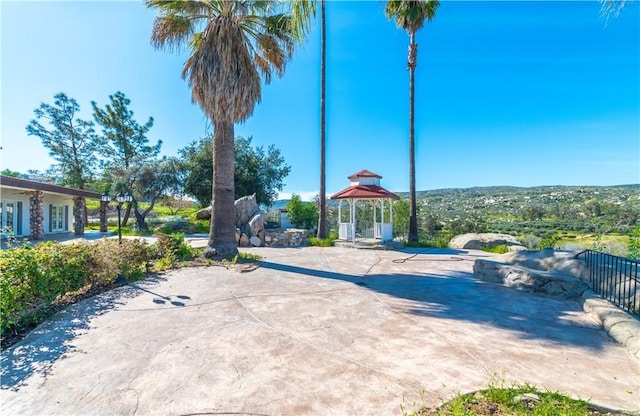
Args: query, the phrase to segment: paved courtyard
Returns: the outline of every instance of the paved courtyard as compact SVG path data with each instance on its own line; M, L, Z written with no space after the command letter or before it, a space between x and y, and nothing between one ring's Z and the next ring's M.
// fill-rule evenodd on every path
M477 280L471 272L474 259L494 255L478 251L428 250L385 251L311 247L294 249L253 248L247 251L265 256L261 267L249 272L217 266L176 270L143 283L129 285L77 304L38 328L20 343L2 353L0 408L1 415L182 415L233 414L268 415L397 415L417 401L434 406L455 394L480 389L493 379L530 384L589 400L599 405L640 411L640 367L637 359L609 337L594 318L582 311L581 303L537 296Z

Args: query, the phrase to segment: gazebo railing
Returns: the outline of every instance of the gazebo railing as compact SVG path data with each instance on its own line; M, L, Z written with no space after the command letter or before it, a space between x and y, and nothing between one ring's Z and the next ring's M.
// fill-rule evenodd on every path
M339 226L339 239L344 240L351 241L353 238L353 231L352 224L350 223L340 223Z

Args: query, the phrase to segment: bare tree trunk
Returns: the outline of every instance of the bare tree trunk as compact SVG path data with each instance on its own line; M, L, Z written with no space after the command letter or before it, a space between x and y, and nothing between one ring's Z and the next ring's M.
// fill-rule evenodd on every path
M224 258L234 256L238 253L235 237L235 226L234 219L235 215L234 204L235 200L234 183L234 129L233 122L228 121L216 122L214 126L213 151L213 168L212 205L208 246L204 253L206 258Z
M320 184L319 207L319 218L318 223L317 238L322 239L326 238L326 161L326 120L325 116L326 110L325 100L326 92L326 30L325 7L325 0L321 0L321 94L320 105L321 109L320 132Z
M416 198L415 169L415 131L414 126L415 122L414 109L415 100L414 95L415 90L414 79L415 68L417 63L417 45L415 42L415 33L410 33L410 39L408 63L408 68L410 76L409 85L409 99L410 103L409 116L409 144L410 184L410 210L409 227L408 242L418 242L418 237Z

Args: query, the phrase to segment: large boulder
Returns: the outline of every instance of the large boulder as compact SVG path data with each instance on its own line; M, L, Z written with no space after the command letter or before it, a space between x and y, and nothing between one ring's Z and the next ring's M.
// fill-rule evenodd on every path
M469 233L454 237L449 243L449 248L460 249L477 249L479 250L487 247L492 248L500 245L504 245L508 247L509 251L516 251L527 250L518 239L510 235L495 233L482 233L478 234L474 233Z
M211 218L211 212L212 208L210 205L209 207L199 210L196 214L196 218L199 220L210 220Z
M234 204L235 212L235 221L236 226L241 227L248 224L251 219L258 213L261 213L256 199L256 193L243 197L236 200Z
M250 244L259 246L264 245L264 241L265 218L260 209L257 202L255 193L238 199L234 203L235 216L234 221L237 230L236 235L236 240L240 246L247 246ZM200 220L211 220L211 215L212 207L210 206L201 210L196 213L196 218Z

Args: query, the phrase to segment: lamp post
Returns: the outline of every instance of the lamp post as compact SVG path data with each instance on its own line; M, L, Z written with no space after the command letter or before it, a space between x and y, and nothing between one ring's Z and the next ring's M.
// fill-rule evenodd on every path
M101 195L100 218L100 232L108 232L107 217L107 208L111 198L108 192L106 191Z
M132 200L132 196L129 192L125 193L124 194L121 190L116 196L116 201L118 202L117 206L118 216L118 235L119 243L120 245L122 240L121 227L122 229L121 222L121 212L122 204L125 202L131 202Z
M121 220L121 212L122 204L126 202L131 202L133 198L129 192L125 193L121 191L116 195L118 218L118 238L119 244L121 244L122 238L121 227L122 229ZM112 200L109 194L106 190L100 199L108 204Z

